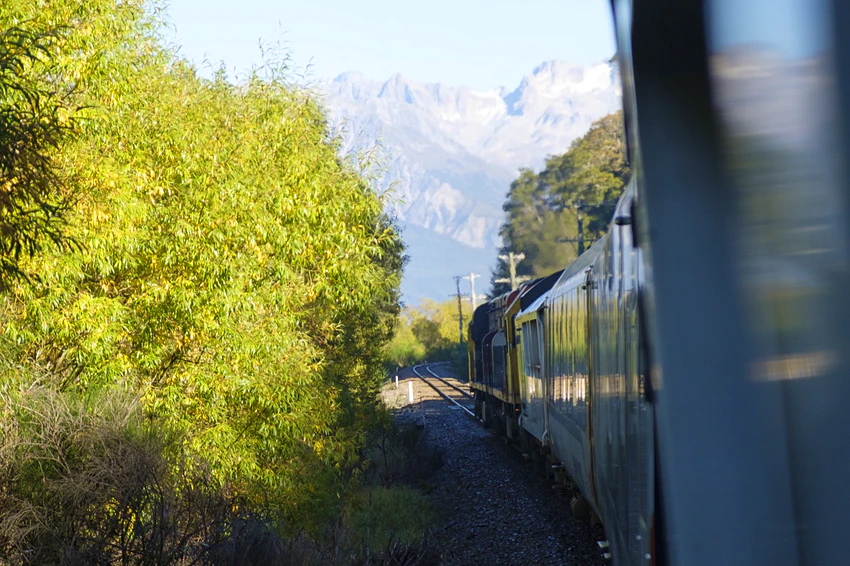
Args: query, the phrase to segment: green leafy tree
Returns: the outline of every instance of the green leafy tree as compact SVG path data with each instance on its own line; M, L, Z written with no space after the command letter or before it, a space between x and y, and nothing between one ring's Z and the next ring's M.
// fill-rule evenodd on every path
M500 230L503 243L499 256L509 252L524 253L525 259L517 265L517 274L521 276L541 277L563 268L604 233L629 176L629 169L625 159L625 152L622 113L618 112L605 117L594 123L586 135L576 140L565 154L549 157L544 168L539 174L527 169L521 170L517 179L512 183L503 208L507 217ZM499 295L511 289L509 283L496 283L496 279L508 279L509 267L506 261L499 259L493 273L491 295Z
M456 300L440 302L424 299L417 308L406 308L398 317L392 342L387 346L388 360L395 366L406 366L423 361L448 361L454 357L459 344L459 324ZM471 320L472 308L468 302L462 303L464 326ZM460 348L466 352L466 342L460 344Z
M597 239L605 232L613 214L616 203L623 191L630 174L626 159L622 112L617 112L595 122L586 135L575 141L567 153L548 159L544 170L539 177L546 186L556 210L569 211L582 218L587 239L591 241Z
M386 350L387 361L393 371L397 367L410 366L421 360L425 360L426 348L411 329L414 310L407 308L400 313L396 322L392 339L387 345Z
M57 74L50 54L63 46L63 34L59 31L35 24L23 24L0 28L0 289L6 289L14 278L24 275L19 264L21 256L36 253L45 243L68 244L62 229L63 212L67 209L68 199L62 192L66 185L64 175L57 168L54 154L58 146L73 130L73 105L68 103L69 92L60 85L51 84L50 76Z
M236 86L221 72L207 80L157 40L159 4L133 0L127 2L58 0L49 4L14 0L0 12L0 30L21 18L67 30L67 44L51 54L56 89L67 84L74 108L84 108L75 137L46 144L53 153L47 172L74 170L73 178L57 198L70 194L62 236L79 244L72 248L32 247L32 257L17 258L22 272L39 274L37 281L16 280L0 303L0 379L6 388L24 390L36 381L58 393L92 398L117 388L140 398L148 422L181 437L181 457L170 460L179 474L178 461L206 468L211 482L241 505L293 528L318 532L337 511L343 494L357 478L360 445L377 408L376 392L383 377L384 350L397 316L403 245L379 198L354 162L339 157L340 143L330 135L322 105L307 91L290 82L286 67L273 60Z

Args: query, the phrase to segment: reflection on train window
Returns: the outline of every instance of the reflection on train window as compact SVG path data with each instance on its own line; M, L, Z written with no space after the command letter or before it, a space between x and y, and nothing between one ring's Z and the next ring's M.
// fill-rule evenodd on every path
M558 334L561 345L552 362L552 385L550 399L555 409L585 431L587 423L587 402L589 382L588 370L589 366L587 342L587 289L582 285L568 290L553 298L550 310L551 328Z
M538 333L537 321L533 320L522 324L522 330L523 336L522 340L523 346L523 354L525 365L525 371L524 388L526 389L528 398L532 398L539 395L537 382L541 378L540 351L540 345Z

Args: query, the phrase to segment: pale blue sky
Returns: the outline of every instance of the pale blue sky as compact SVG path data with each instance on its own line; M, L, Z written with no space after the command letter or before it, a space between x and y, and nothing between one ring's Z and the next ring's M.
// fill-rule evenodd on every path
M745 2L738 0L714 0L708 13L713 33L712 38L717 48L722 48L730 45L755 43L771 47L784 56L794 58L809 57L826 48L830 32L829 11L825 0L749 0Z
M457 85L464 84L480 89L516 85L522 77L543 61L556 58L588 65L611 57L615 51L608 0L430 0L426 2L403 0L170 0L169 16L176 29L176 40L183 54L198 63L206 59L213 62L224 61L229 70L243 71L260 62L259 42L284 41L299 69L312 62L311 78L331 78L344 71L359 71L373 79L386 79L397 72L413 80Z

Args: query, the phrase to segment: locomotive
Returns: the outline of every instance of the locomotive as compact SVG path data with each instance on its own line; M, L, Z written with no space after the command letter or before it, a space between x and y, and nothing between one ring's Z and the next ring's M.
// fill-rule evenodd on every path
M639 296L643 278L642 253L634 244L632 217L635 187L629 184L619 202L608 232L564 270L526 283L477 307L467 328L471 388L474 393L476 416L544 462L548 469L559 470L558 477L575 492L571 505L574 516L590 515L603 524L611 557L616 564L650 564L654 555L654 461L652 404L648 400L647 354L642 342Z

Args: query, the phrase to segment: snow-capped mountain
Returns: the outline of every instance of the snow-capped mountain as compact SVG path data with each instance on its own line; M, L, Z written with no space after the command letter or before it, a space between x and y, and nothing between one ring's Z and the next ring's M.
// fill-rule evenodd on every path
M604 63L587 67L553 60L539 66L513 90L502 88L481 92L464 87L416 83L396 74L385 82L374 81L356 73L346 73L320 86L332 119L343 134L345 152L356 152L373 147L378 139L382 148L383 188L394 187L392 208L405 229L410 261L402 288L406 302L414 303L425 296L441 300L454 289L450 276L476 271L488 277L499 242L498 232L503 216L501 205L519 167L541 168L546 156L564 152L572 141L586 132L593 121L620 108L620 85L614 66ZM436 264L432 258L444 258Z

